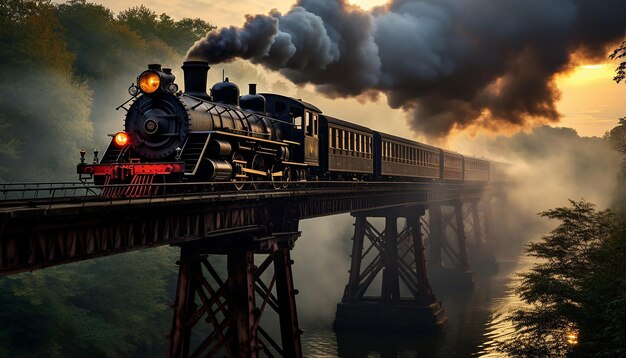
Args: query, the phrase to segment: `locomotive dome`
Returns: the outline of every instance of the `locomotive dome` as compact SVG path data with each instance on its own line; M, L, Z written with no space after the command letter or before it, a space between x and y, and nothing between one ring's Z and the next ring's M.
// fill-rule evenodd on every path
M239 87L235 84L230 82L227 77L223 82L219 82L213 85L211 91L211 95L214 102L219 103L236 106L239 106L239 100L240 92Z
M256 93L256 84L249 84L249 94L240 97L240 106L242 109L262 114L265 114L266 110L266 101L265 97L261 95Z

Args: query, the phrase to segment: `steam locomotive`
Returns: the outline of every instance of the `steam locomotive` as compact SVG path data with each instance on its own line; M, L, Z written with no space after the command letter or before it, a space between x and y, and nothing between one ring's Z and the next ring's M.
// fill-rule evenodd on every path
M188 61L183 64L185 91L179 91L171 70L152 63L129 89L131 97L122 107L127 110L124 131L115 134L101 159L95 154L93 163L86 163L84 150L77 168L81 180L93 178L95 184L104 187L102 194L110 197L154 195L159 187L151 184L175 182L231 182L235 189L254 188L270 183L277 190L293 181L324 180L417 181L428 180L485 182L504 180L504 164L467 156L385 133L323 114L319 108L302 100L271 93L256 93L256 85L250 84L249 94L241 96L238 86L226 79L214 85L209 96L206 91L209 63L201 61ZM137 184L127 186L113 184Z

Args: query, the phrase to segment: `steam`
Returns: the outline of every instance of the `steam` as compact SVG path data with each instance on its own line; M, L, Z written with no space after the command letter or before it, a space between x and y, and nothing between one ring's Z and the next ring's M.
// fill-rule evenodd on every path
M187 54L188 58L218 63L243 58L280 72L296 84L310 83L317 86L318 91L328 96L374 98L385 93L390 107L407 109L411 128L433 137L441 137L453 130L475 126L491 129L528 127L558 121L559 115L554 104L560 95L554 81L555 75L569 70L580 58L593 59L605 58L608 46L622 39L626 32L622 16L626 11L626 2L619 0L606 0L601 4L582 0L530 1L448 0L392 0L385 6L367 11L348 4L346 0L300 0L285 15L273 10L267 15L247 16L245 26L224 28L212 32L194 44Z
M558 207L569 206L568 200L586 200L596 204L601 209L615 206L621 198L615 194L620 187L619 182L621 155L612 148L609 142L597 137L581 137L572 128L555 128L547 126L541 126L527 133L518 133L510 137L504 136L490 137L486 135L480 135L474 138L467 136L457 136L451 144L454 148L463 149L465 153L470 153L509 163L511 166L508 174L513 183L507 187L506 196L498 198L492 202L496 230L501 235L498 239L501 249L510 253L520 248L518 244L537 239L554 228L556 222L536 216L539 212Z

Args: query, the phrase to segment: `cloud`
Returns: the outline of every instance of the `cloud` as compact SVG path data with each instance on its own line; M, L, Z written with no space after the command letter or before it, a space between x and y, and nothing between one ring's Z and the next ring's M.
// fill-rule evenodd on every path
M300 0L285 14L273 10L267 15L248 16L242 28L231 27L217 30L198 42L189 50L187 57L216 63L242 58L280 72L294 83L315 85L318 91L330 97L356 97L377 92L386 95L389 106L409 111L409 127L432 137L442 137L454 130L475 127L497 130L503 128L527 128L541 124L556 122L560 117L556 104L560 97L554 76L571 70L577 58L606 58L606 47L623 38L626 32L620 14L626 13L626 2L619 0L607 0L600 6L584 0L527 1L453 0L395 0L382 7L367 10L351 5L345 0Z

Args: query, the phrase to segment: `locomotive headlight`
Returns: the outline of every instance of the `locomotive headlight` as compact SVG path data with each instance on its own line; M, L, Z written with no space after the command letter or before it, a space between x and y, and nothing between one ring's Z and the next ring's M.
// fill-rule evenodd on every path
M159 89L161 80L159 75L155 72L151 71L146 71L140 75L138 80L141 91L148 94L153 93Z
M129 141L128 136L125 132L119 132L115 134L114 138L115 144L121 147L125 146L128 142Z

